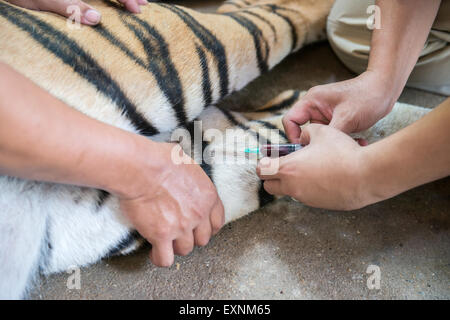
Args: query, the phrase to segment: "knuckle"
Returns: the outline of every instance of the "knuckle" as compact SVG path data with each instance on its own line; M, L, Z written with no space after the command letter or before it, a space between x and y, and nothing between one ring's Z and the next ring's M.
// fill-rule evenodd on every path
M160 239L165 239L169 238L172 232L172 228L169 224L163 223L159 223L157 226L155 233L155 236Z
M200 207L195 210L193 210L194 218L195 216L194 220L196 221L196 224L205 219L209 216L210 211L210 207L211 209L212 207L209 203L205 205Z
M306 95L305 98L308 97L313 97L321 93L322 91L322 86L318 85L313 87L308 90Z
M184 219L183 219L179 221L178 229L183 233L185 233L191 229L190 227L190 223Z

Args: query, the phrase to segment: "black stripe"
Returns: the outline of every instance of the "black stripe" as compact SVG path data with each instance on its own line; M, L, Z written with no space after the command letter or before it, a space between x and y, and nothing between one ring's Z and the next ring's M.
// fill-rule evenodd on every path
M110 196L110 193L106 191L102 190L98 190L98 198L96 202L96 211L99 211Z
M273 105L264 109L260 110L255 110L258 112L273 112L288 108L289 107L291 106L298 100L300 92L299 90L295 90L293 94L288 98L284 100L283 100L279 103Z
M230 111L226 110L227 109L218 108L218 110L219 110L223 113L230 123L243 129L247 130L249 129L248 127L241 123L234 117Z
M284 131L280 129L274 125L266 121L260 120L253 120L258 123L259 123L266 128L272 130L277 130L278 134L284 139L287 141L288 139Z
M225 13L224 15L228 16L234 20L248 31L251 36L252 36L255 47L258 66L260 73L264 73L264 72L268 71L268 67L267 60L269 56L269 47L266 40L263 35L261 30L250 20L234 12L230 13ZM264 46L264 49L261 47Z
M232 115L232 113L225 109L220 108L216 108L219 110L223 113L230 123L244 130L249 132L254 135L258 142L270 143L270 141L268 138L264 137L261 138L260 134L256 131L252 130L251 128L240 122Z
M292 40L291 47L290 51L292 52L297 46L298 38L297 32L294 24L290 18L276 11L282 9L282 10L286 10L288 9L281 8L275 5L266 5L271 11L274 14L285 20L288 25L289 25L291 33L291 38Z
M274 8L274 9L278 11L281 10L290 12L298 14L303 16L302 12L298 10L275 4L270 4L268 5Z
M125 44L107 29L106 28L106 27L101 24L100 24L96 26L92 26L93 30L97 31L99 35L100 35L107 40L114 46L116 47L126 54L129 58L133 60L139 65L142 67L146 68L146 65L144 61L133 53L133 52L129 50L128 46Z
M205 162L205 149L209 146L209 142L207 141L203 141L202 139L202 152L203 158L201 163L200 166L207 175L213 182L214 184L213 175L213 171L212 167L210 163L213 160L208 157L207 162Z
M150 71L154 76L160 89L166 97L174 110L178 121L177 125L185 124L188 121L184 107L184 99L181 81L176 70L169 56L168 48L162 36L152 27L146 22L124 11L122 7L116 3L106 1L107 4L117 9L120 16L125 25L131 30L142 44L144 48L147 58L147 64L135 55L118 39L102 26L97 31L114 45L124 52L141 66ZM140 25L136 26L127 22L125 18L129 18ZM154 48L151 39L157 42ZM155 53L155 48L160 51ZM146 35L150 35L151 41ZM156 58L161 59L160 63ZM143 28L146 32L141 32Z
M126 235L121 241L106 254L106 257L110 257L118 255L123 251L134 245L137 240L141 237L138 232L135 230Z
M261 180L258 192L259 204L260 207L262 207L269 203L274 201L275 199L275 197L267 192L264 188L263 183Z
M95 86L99 91L113 101L129 119L140 133L146 135L150 136L158 133L158 130L154 127L137 111L136 107L126 96L119 86L103 68L87 53L74 41L42 20L23 11L4 3L0 3L0 15L7 19L26 32L44 47L69 66L78 74Z
M47 215L47 217L45 223L45 236L41 249L41 257L39 265L39 272L42 273L47 269L50 261L52 257L53 249L52 241L51 236L51 226L50 215Z
M253 16L269 26L274 34L275 43L276 42L278 41L277 34L276 30L273 24L268 20L262 16L252 11L245 10L247 11L241 11L241 13L246 14L252 15Z
M159 5L171 11L181 18L194 34L201 42L208 51L214 56L217 66L220 84L220 97L222 98L228 94L229 81L228 74L228 68L226 55L224 46L213 34L190 15L179 7L161 3Z
M159 32L145 21L138 18L134 15L126 14L120 16L125 25L134 33L136 37L142 44L147 57L147 63L149 71L154 75L159 87L166 97L174 110L178 121L178 125L182 125L188 122L187 116L185 110L185 104L182 84L177 71L170 57L167 43Z
M212 96L211 83L209 75L208 61L207 61L205 52L204 51L200 46L196 45L196 50L199 57L200 64L202 71L202 87L203 91L204 103L205 107L209 106L212 102Z

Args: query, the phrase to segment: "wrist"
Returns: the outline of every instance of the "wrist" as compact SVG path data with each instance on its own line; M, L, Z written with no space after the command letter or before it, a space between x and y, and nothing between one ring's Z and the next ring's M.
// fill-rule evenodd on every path
M375 143L368 146L362 147L361 152L362 165L361 166L361 172L362 190L364 206L372 204L390 198L396 193L392 191L390 180L395 174L391 171L392 167L385 161L390 157L386 154L389 152L383 152L383 146L379 143Z
M369 90L378 97L378 99L382 101L382 104L388 105L392 107L398 99L402 90L403 86L399 90L396 85L396 81L394 77L389 73L379 69L368 69L359 76L364 77L368 83L368 90Z
M108 182L105 189L120 198L131 199L137 198L144 193L149 193L149 191L158 187L160 178L165 171L168 161L170 161L170 152L167 144L155 142L145 137L138 135L130 134L124 154L121 155L115 166L117 169Z

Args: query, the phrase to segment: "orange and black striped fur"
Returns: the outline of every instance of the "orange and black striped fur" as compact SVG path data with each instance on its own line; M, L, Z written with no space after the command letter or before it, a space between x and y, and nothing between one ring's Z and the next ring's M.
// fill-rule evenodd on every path
M259 139L274 142L287 141L283 131L269 137L266 129L281 129L281 113L300 98L300 93L294 90L283 93L257 112L244 114L218 108L213 105L227 95L242 88L262 73L272 68L290 53L307 44L325 37L325 21L333 0L245 0L226 1L215 14L206 14L170 4L152 3L144 7L139 15L129 14L113 1L87 1L102 12L102 23L95 27L69 28L66 19L49 13L31 11L14 6L0 0L0 59L70 106L96 119L158 141L169 141L177 130L192 133L196 130L195 121L202 121L201 131L235 129L238 147L256 145ZM70 267L89 265L108 255L129 253L136 249L143 241L119 212L117 199L102 190L28 181L0 175L0 297L20 298L38 270L43 274L63 271ZM215 184L225 208L226 222L236 219L273 200L264 190L255 173L256 161L214 161L218 154L235 153L235 145L205 135L197 153L208 149L212 161L202 162L202 167ZM183 138L182 146L187 151L198 148ZM382 126L395 128L394 121ZM415 118L424 112L418 110Z

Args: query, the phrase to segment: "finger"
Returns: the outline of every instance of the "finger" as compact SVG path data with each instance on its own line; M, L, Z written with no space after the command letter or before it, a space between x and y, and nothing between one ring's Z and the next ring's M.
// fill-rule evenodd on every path
M301 129L300 126L309 121L311 117L309 111L308 113L308 109L311 105L311 102L307 100L301 100L289 110L283 118L282 121L286 134L288 138L291 142L297 143L301 133Z
M150 258L151 262L157 266L164 267L168 267L173 264L174 258L173 245L172 241L160 241L162 242L152 243L152 248L150 251Z
M201 222L194 231L194 239L195 245L200 246L205 246L209 241L211 237L212 233L211 221L209 219Z
M311 124L303 128L302 133L300 137L300 144L305 145L305 146L309 144L315 139L319 136L321 130L326 126L319 124Z
M66 17L70 17L83 24L91 25L95 25L99 23L101 19L101 14L95 9L91 6L79 0L56 1L52 0L42 0L37 2L40 10L52 12L59 14Z
M281 180L277 179L275 180L270 180L264 181L264 188L269 194L276 195L283 195L282 191L281 190Z
M181 237L173 241L173 245L174 253L178 255L184 256L188 254L193 250L194 246L194 237L192 232L188 232Z
M119 0L119 2L123 4L127 10L133 13L141 13L140 4L142 4L137 1L139 0Z
M33 10L40 10L37 1L21 0L7 0L9 3L25 8Z
M212 210L210 217L210 220L212 235L215 235L221 229L225 222L224 208L221 200L218 197L218 200L216 204Z
M256 172L260 179L265 180L279 179L280 178L278 174L279 174L280 161L283 161L279 158L273 158L263 157L258 163L256 170Z

